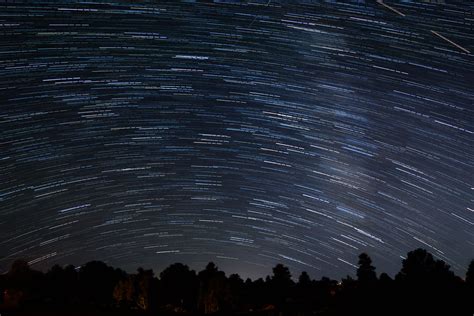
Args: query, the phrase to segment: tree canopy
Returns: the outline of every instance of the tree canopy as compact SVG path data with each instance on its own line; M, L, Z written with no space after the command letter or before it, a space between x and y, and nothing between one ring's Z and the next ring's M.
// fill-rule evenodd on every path
M436 258L424 249L417 249L408 253L402 263L402 267L394 280L384 272L377 279L376 270L368 253L359 254L356 272L357 279L349 276L339 281L323 277L318 280L311 279L308 273L302 272L295 281L288 267L280 263L272 267L272 275L255 280L248 279L244 282L237 273L228 276L213 262L208 263L205 268L197 273L182 263L173 263L156 276L152 269L138 268L135 273L127 273L99 261L92 261L78 267L53 265L46 273L34 270L25 260L16 260L7 274L0 275L0 309L22 308L73 309L96 308L125 311L146 311L193 315L208 314L235 315L272 315L273 311L285 315L308 315L331 311L331 315L363 314L368 315L390 315L411 313L424 314L445 312L450 315L471 315L474 311L474 260L469 263L465 279L456 276L445 262Z

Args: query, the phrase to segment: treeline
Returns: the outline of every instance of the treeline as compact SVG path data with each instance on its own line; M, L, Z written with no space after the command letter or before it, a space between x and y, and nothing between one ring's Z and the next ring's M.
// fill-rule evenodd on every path
M157 315L172 314L199 315L203 314L242 315L409 315L474 315L474 259L470 264L464 279L455 275L444 261L436 259L424 249L417 249L408 253L402 264L402 269L393 279L384 272L378 276L369 256L364 253L360 255L355 279L349 276L338 281L324 277L319 280L313 280L303 271L295 282L288 268L281 264L274 266L272 275L252 281L248 279L244 280L237 274L227 275L211 262L203 270L197 273L182 263L172 264L156 277L153 271L140 268L132 275L99 261L92 261L78 268L70 265L65 267L54 265L46 274L32 269L25 260L16 260L7 274L0 275L0 309L11 311L28 310L72 311L76 309L106 310L118 313L145 313Z

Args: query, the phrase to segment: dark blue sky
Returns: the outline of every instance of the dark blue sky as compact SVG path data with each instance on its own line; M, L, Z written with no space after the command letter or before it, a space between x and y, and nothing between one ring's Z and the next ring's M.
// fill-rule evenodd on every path
M446 2L439 5L421 1L399 2L253 1L101 1L30 1L0 3L0 270L5 271L14 259L25 258L35 267L42 270L56 263L79 265L94 258L132 271L139 266L154 268L156 273L177 260L200 270L210 260L226 271L252 277L268 275L277 261L289 266L295 276L304 269L314 277L325 275L337 278L354 273L359 252L368 252L380 272L396 273L406 252L422 246L447 263L461 276L474 254L474 30L474 7L471 1Z

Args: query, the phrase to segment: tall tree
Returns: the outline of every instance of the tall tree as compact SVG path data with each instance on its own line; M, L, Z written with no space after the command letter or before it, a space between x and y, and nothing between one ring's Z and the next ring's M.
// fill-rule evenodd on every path
M228 295L225 299L227 304L231 307L232 310L236 310L241 306L238 306L242 304L242 299L244 288L244 282L238 274L231 274L228 279L227 281L228 287L229 288Z
M155 294L154 274L153 270L149 269L150 270L145 270L141 267L137 269L137 287L138 291L137 304L139 308L146 311L151 310L154 302Z
M282 264L277 264L273 269L273 275L271 279L271 280L274 284L291 285L293 282L291 278L292 277L288 267L287 267Z
M365 253L363 253L359 255L358 267L357 272L358 281L363 284L372 284L377 280L376 271L375 273L376 268L372 265L372 261L370 257Z
M270 296L273 304L280 309L284 308L286 304L286 301L289 297L291 287L295 284L291 278L292 276L288 267L287 267L282 264L277 264L273 269L273 275L267 284L269 287Z
M217 267L213 262L209 262L204 271L199 272L198 277L200 282L199 293L199 309L206 314L214 313L220 311L224 308L224 298L226 295L226 281L225 272L219 271Z

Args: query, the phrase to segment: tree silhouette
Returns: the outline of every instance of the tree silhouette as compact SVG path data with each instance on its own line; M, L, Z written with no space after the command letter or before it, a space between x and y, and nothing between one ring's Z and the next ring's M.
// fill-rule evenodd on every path
M399 305L410 304L419 308L416 312L431 313L439 313L443 311L450 314L463 304L459 301L462 296L460 286L460 280L455 277L449 266L443 260L435 260L433 256L427 251L419 248L408 253L406 258L402 262L402 268L396 277L399 295Z
M136 275L138 293L137 298L137 304L139 308L145 311L153 309L156 298L156 285L154 281L154 274L153 270L145 270L141 267L137 269L137 277Z
M294 283L291 278L292 277L288 267L287 267L282 264L277 264L272 270L273 274L270 280L266 282L268 287L270 288L269 292L271 299L271 303L273 303L277 308L282 309L285 304L291 289Z
M231 274L227 281L228 291L226 291L227 295L225 298L225 301L228 307L232 310L240 310L240 307L243 303L244 297L244 282L238 274Z
M433 281L438 281L442 279L451 279L454 275L449 266L443 260L435 260L431 254L424 249L419 248L407 254L407 258L402 261L402 268L396 277L401 280L412 282L419 282L420 285L423 284L433 283Z
M390 288L393 284L394 280L386 273L382 273L379 278L379 284L380 288L385 289L386 289Z
M310 277L306 271L303 271L300 275L294 292L295 296L295 300L297 304L301 309L305 311L309 311L312 309L314 297L313 299L313 283Z
M365 253L363 253L359 255L358 267L357 272L358 281L362 284L373 284L377 281L377 277L375 271L376 270L374 266L372 266L372 261L370 257Z
M124 278L125 274L124 272L118 269L117 270L100 261L91 261L82 266L79 271L78 276L81 296L83 303L101 306L109 306L113 304L113 291L117 283ZM97 280L101 280L101 282L97 282Z
M224 309L225 303L224 297L227 296L226 278L224 272L218 270L217 266L213 262L209 262L204 271L199 272L198 277L200 282L199 293L199 301L198 305L200 310L207 314L214 313Z
M31 313L4 313L10 315L66 315L77 308L82 315L110 314L127 315L175 315L179 314L194 315L217 313L221 315L261 316L278 315L288 316L335 315L472 315L474 311L474 291L473 282L474 262L470 261L465 280L457 277L443 260L436 259L425 249L417 249L408 253L402 263L402 268L394 279L382 272L377 281L376 270L367 254L360 254L356 280L348 276L340 282L324 277L317 281L311 279L307 272L301 273L296 284L292 280L289 268L279 263L272 269L273 275L253 281L249 278L244 282L237 273L227 277L212 261L198 275L187 266L179 263L170 265L160 273L160 281L155 277L153 271L140 268L132 275L98 261L89 262L79 268L54 265L46 274L32 269L26 260L16 260L7 274L0 275L0 287L3 298L0 302L0 314L6 308L21 308ZM38 312L42 307L46 314ZM118 306L122 309L110 311ZM118 304L111 304L112 299Z
M13 262L11 267L6 276L6 282L7 293L6 298L11 299L14 305L21 301L25 305L35 304L40 298L43 293L42 287L44 276L41 272L32 270L26 260L19 259Z
M188 266L180 263L176 263L171 265L161 272L160 277L160 283L159 300L160 304L167 305L173 308L179 307L189 311L195 310L197 302L196 299L198 288L198 280L195 271L190 270Z
M57 305L62 305L73 304L77 300L78 294L78 274L74 266L70 265L64 268L58 265L54 265L45 275L46 280L46 284L45 289L47 293L49 299Z
M303 271L300 275L298 279L298 285L302 287L307 288L311 285L311 280L307 272L305 271Z
M371 258L365 253L361 253L358 258L358 267L356 271L357 279L357 283L355 284L350 282L350 280L345 280L345 284L342 285L346 296L345 298L347 302L345 305L350 306L353 311L357 314L372 314L374 309L374 299L376 295L377 276L375 271L376 269L372 264ZM344 312L348 313L349 309Z
M291 284L292 282L291 278L291 274L288 267L287 267L282 264L278 264L272 269L273 273L272 280L274 282L286 284Z
M427 277L434 269L434 259L430 253L423 249L416 249L416 250L409 252L406 258L402 262L402 267L401 271L396 275L397 279L411 281L427 279Z

